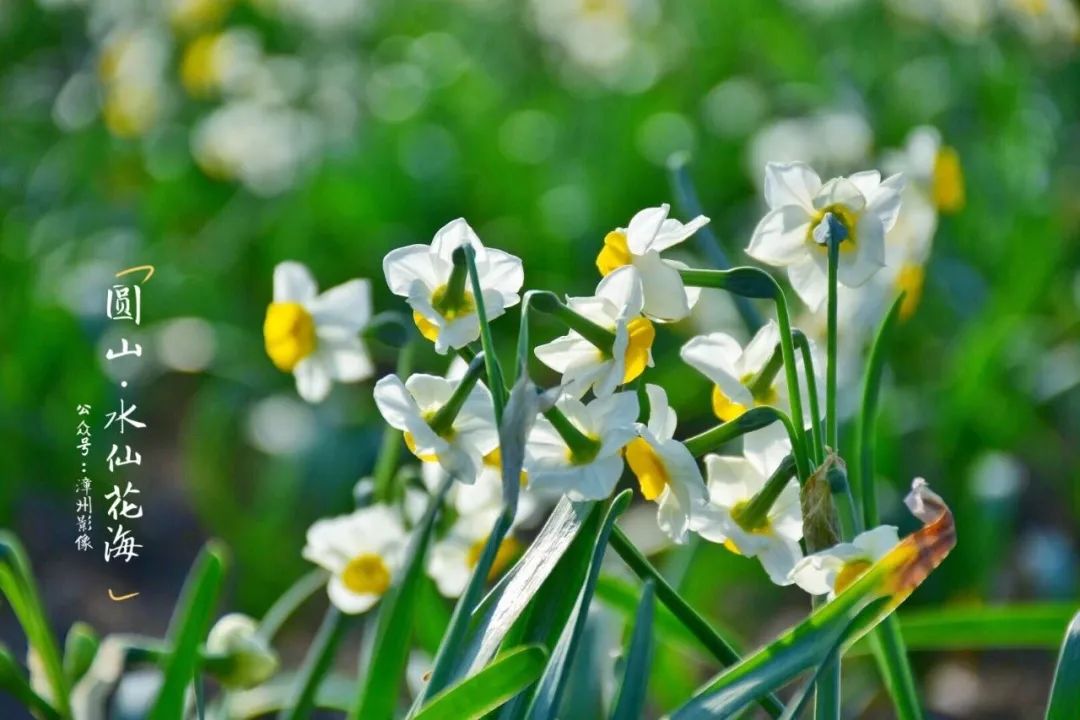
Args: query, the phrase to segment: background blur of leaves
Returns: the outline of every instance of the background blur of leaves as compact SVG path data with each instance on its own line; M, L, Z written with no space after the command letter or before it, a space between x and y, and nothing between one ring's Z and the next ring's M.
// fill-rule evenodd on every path
M687 150L707 214L736 262L761 211L760 176L765 160L806 159L825 175L864 169L917 125L932 124L959 153L967 181L967 206L939 224L921 307L897 334L880 428L882 474L898 493L916 473L928 477L957 510L959 549L912 603L1076 598L1080 503L1080 281L1077 238L1080 203L1078 15L1070 0L764 0L757 2L614 0L394 2L387 0L147 0L0 0L0 520L25 536L59 622L83 616L107 630L160 630L194 550L207 535L224 538L237 556L233 606L257 613L300 572L303 531L314 518L347 509L353 483L371 468L380 429L367 386L340 387L322 407L306 407L262 352L261 325L274 264L286 258L309 263L324 288L356 276L373 278L377 310L401 309L382 283L381 258L391 247L428 240L441 224L463 214L486 242L524 257L528 286L585 295L598 280L592 263L604 233L644 206L672 200L664 165L671 154ZM149 349L131 389L150 426L142 436L145 558L119 570L74 552L75 403L88 402L104 413L118 398L100 360L113 332L103 317L104 290L115 270L148 262L158 269L145 291L141 341ZM801 607L802 598L767 588L754 567L719 551L702 549L684 583L689 595L757 641L787 623L779 608ZM703 382L683 371L675 350L696 328L688 322L661 336L657 372L688 427L709 422ZM86 600L117 580L143 590L148 602L118 606ZM710 295L696 327L713 327L731 312L724 299ZM895 494L882 501L887 521L902 522ZM97 432L94 456L103 468L104 434ZM444 370L433 353L420 361L424 370ZM383 372L395 358L376 346Z

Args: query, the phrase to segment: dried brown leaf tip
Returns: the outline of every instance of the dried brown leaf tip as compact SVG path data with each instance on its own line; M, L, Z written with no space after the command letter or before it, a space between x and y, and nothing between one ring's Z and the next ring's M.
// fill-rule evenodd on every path
M924 523L923 527L902 540L881 562L889 568L886 578L890 592L894 596L892 605L898 605L936 569L956 544L955 525L952 513L941 497L932 491L924 479L918 477L913 481L911 491L905 499L905 503L912 513Z

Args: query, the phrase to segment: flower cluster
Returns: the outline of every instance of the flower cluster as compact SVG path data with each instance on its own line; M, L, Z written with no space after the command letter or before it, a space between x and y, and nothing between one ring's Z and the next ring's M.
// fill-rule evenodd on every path
M883 525L823 546L819 529L831 521L799 489L836 465L820 425L819 345L791 328L780 287L762 270L738 269L750 297L773 297L778 304L778 319L765 321L745 346L736 339L739 330L709 332L686 340L678 354L712 384L709 406L720 424L696 436L680 438L677 414L664 387L647 381L658 327L688 318L709 283L735 290L723 272L693 270L665 254L709 223L702 215L682 224L665 205L644 209L603 239L595 263L601 277L592 296L564 297L540 289L525 294L522 314L544 313L563 326L566 333L530 351L560 379L544 393L525 438L517 513L490 562L489 580L506 569L524 548L513 530L533 520L544 504L562 498L577 502L606 501L624 476L633 478L643 500L655 504L658 528L675 544L695 535L759 562L771 581L823 596L838 593L898 542L895 528ZM386 283L411 309L411 327L441 355L457 355L446 375L385 375L374 386L374 403L420 465L422 482L378 497L347 516L319 521L309 531L304 556L329 571L330 597L343 612L361 612L372 606L400 574L403 553L427 503L446 501L426 568L442 594L453 597L464 592L502 512L504 486L499 425L502 374L490 375L488 326L521 302L525 279L521 259L486 245L461 217L437 231L431 243L394 249L382 261ZM782 270L810 311L836 299L840 286L856 293L882 273L904 274L892 266L908 259L889 250L893 235L917 220L901 212L901 200L916 192L936 198L939 205L959 202L957 186L941 187L942 157L935 146L933 171L907 163L914 190L905 190L904 176L862 172L824 182L802 163L769 164L764 177L767 211L748 242L747 255ZM294 373L300 395L313 403L325 397L332 380L351 382L371 376L373 368L360 337L371 317L368 284L357 279L319 294L309 272L296 262L277 267L265 325L266 350L278 369ZM927 138L916 135L905 158L928 155ZM741 454L723 454L729 441L742 437Z

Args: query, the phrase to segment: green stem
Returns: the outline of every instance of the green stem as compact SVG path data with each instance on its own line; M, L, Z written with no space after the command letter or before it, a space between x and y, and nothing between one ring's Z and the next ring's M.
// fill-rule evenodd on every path
M575 462L585 463L591 461L597 454L601 446L600 442L587 436L576 427L556 405L542 412L570 449Z
M838 423L836 407L837 381L837 330L838 256L840 239L829 238L828 246L827 350L826 409L826 442L834 451L838 451Z
M308 717L314 705L314 700L319 686L330 668L347 626L348 617L332 605L328 609L316 636L313 640L299 673L298 682L295 686L295 693L288 705L279 715L279 720L298 720Z
M265 613L259 625L259 633L267 642L271 641L284 623L299 607L319 589L325 586L328 574L322 569L314 569L301 577L281 595Z
M808 338L800 330L793 330L793 339L796 346L801 352L804 363L804 373L806 378L811 418L811 425L813 453L815 464L819 464L824 461L824 438L821 425L821 418L814 365Z
M663 576L634 545L618 526L615 526L609 540L610 545L637 576L643 580L653 580L656 585L656 595L709 652L725 667L733 665L741 659L739 655L712 627L668 582ZM783 713L783 704L770 692L757 700L770 717L777 718Z
M442 297L437 299L433 308L445 316L450 311L455 311L462 307L464 300L464 293L465 283L468 276L468 269L465 257L465 249L472 250L471 246L466 245L456 248L453 252L451 258L453 264L451 274Z
M795 463L792 455L787 455L766 482L764 487L755 495L748 502L733 518L747 533L766 526L768 514L776 500L795 474Z
M394 475L400 456L402 443L400 431L387 425L384 430L381 438L379 452L373 472L375 499L380 502L390 502L393 498L394 485L393 481ZM399 377L407 377L411 372L416 343L410 340L401 347L398 357L396 373Z
M484 359L477 355L469 365L465 374L458 383L448 401L440 408L429 422L429 425L434 432L441 437L447 436L451 431L453 423L475 386L485 368Z
M469 244L465 249L465 257L468 268L475 305L481 332L481 341L484 353L484 359L488 385L493 397L494 411L497 426L501 426L502 418L506 400L506 391L502 370L495 352L494 343L483 297L483 291L481 286L475 261L475 249Z
M747 386L751 394L755 398L767 397L768 393L774 382L776 377L783 365L783 357L781 348L778 345L760 372L751 379Z
M615 334L609 330L597 324L568 307L553 293L543 291L533 294L532 305L535 309L555 317L561 321L569 328L575 331L599 350L608 355L612 352L615 340Z
M724 444L740 436L767 426L778 420L783 423L792 443L796 464L801 482L809 476L805 448L801 446L794 426L788 416L776 408L769 406L760 406L748 410L733 420L715 427L685 440L684 444L694 457L700 457L717 449Z

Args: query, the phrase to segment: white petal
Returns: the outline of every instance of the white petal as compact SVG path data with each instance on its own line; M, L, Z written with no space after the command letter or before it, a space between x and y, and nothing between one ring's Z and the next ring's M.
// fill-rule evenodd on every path
M878 187L881 183L880 173L876 170L870 170L854 173L846 178L857 188L867 201L868 205L870 199L877 191Z
M743 436L743 454L760 476L768 477L778 467L780 463L791 451L791 442L784 425L779 422L775 422L765 427L754 431Z
M747 500L764 485L764 480L745 458L710 454L705 457L705 462L710 502L722 508L730 509L739 503Z
M325 399L331 390L331 378L329 369L323 364L317 356L313 355L301 360L294 369L294 373L298 394L306 401L310 403L318 403Z
M837 273L838 281L848 287L859 287L866 283L874 274L884 266L885 243L884 230L877 216L870 214L861 216L858 224L856 250L852 253L841 253Z
M632 255L641 255L653 248L652 244L662 225L666 219L670 209L667 203L657 207L646 208L636 213L630 221L626 231L626 239L628 249Z
M798 543L789 542L777 537L773 542L769 543L767 547L756 555L766 572L774 583L781 586L786 586L793 583L790 575L796 563L802 559L802 552Z
M518 294L524 282L522 259L498 249L490 248L486 250L486 256L483 269L478 266L478 273L481 283L481 287L486 290L490 288L499 292L503 298L502 306L506 308L515 305L519 300Z
M371 316L371 287L367 280L355 279L329 289L307 303L307 308L311 313L317 325L335 325L355 331L360 331L366 326Z
M749 391L742 385L739 365L743 351L737 340L723 332L716 332L693 338L680 349L680 357L687 363L703 374L723 391L732 401L745 405L752 405L753 399Z
M440 593L446 597L455 598L461 595L468 583L471 573L467 559L467 552L468 548L455 538L449 538L435 544L432 548L427 566L427 572L435 582Z
M602 354L596 347L576 333L572 332L552 341L538 346L534 348L534 353L539 360L549 367L558 372L565 373L571 369L602 362L604 358Z
M632 265L627 265L617 269L605 277L598 285L596 291L596 296L610 301L617 309L619 317L632 317L640 314L643 306L643 295L642 282L638 270Z
M839 205L854 213L859 213L865 208L866 199L855 184L847 178L840 177L828 181L814 198L814 208L820 210Z
M646 315L663 322L674 322L685 318L690 312L683 281L677 269L662 259L656 251L651 250L636 258L633 265L639 271L644 296L643 310Z
M275 302L289 302L306 303L314 298L317 292L317 285L308 268L299 262L287 261L278 264L274 269L273 280L273 298Z
M741 375L756 374L763 369L777 349L780 341L780 334L778 324L770 318L767 323L760 328L743 351L738 367Z
M435 345L436 351L440 354L446 354L449 349L459 349L478 339L480 335L480 326L478 316L474 313L457 318L448 324L441 324Z
M629 391L622 391L608 397L595 399L586 406L589 419L589 428L605 437L610 433L618 430L632 429L637 419L639 412L639 405L636 393Z
M805 258L807 254L812 217L801 205L785 205L766 214L756 227L746 251L750 256L764 263L775 266L788 266Z
M825 301L828 293L828 283L827 268L823 267L821 261L817 258L818 252L807 256L804 261L788 266L788 277L793 288L811 312L817 312Z
M685 224L670 218L662 223L659 231L651 244L650 249L660 252L673 246L681 243L692 236L709 222L709 217L700 215Z
M439 257L447 262L451 261L453 251L462 245L471 244L476 251L477 260L485 255L484 248L475 232L464 218L458 218L449 222L437 231L431 245L431 250Z
M392 293L407 298L414 290L414 286L417 282L429 293L447 281L451 267L437 257L428 246L421 245L412 245L396 249L387 254L383 261L383 268L387 283Z
M871 561L875 562L889 552L893 547L899 543L898 530L896 526L882 525L859 534L853 539L852 544L867 553Z
M648 428L658 440L669 440L673 438L677 423L677 417L675 411L669 406L666 392L663 387L655 384L646 384L646 392L649 402L649 411Z
M334 380L344 382L355 382L369 378L374 372L374 366L361 340L357 337L350 337L342 339L325 340L320 338L319 346L316 352Z
M896 222L901 208L902 191L905 185L905 177L899 173L889 177L877 187L874 193L868 196L868 202L866 212L878 216L886 232L892 229Z
M806 209L812 207L813 199L821 187L821 179L807 164L801 162L781 163L770 162L766 166L764 195L770 208L775 209L790 205L796 205Z
M351 592L338 577L334 576L329 581L327 587L330 600L341 612L348 614L357 614L365 612L377 603L381 596L369 593L359 594Z
M825 552L811 555L804 558L795 564L790 574L790 580L811 595L825 595L831 593L835 585L836 576L843 567L844 561Z
M388 424L399 430L408 430L418 422L423 422L420 410L415 400L397 375L389 375L380 379L375 385L373 392L374 400L379 411Z
M410 376L405 382L404 386L414 401L421 414L439 410L450 400L456 385L442 377L421 373L417 373Z

